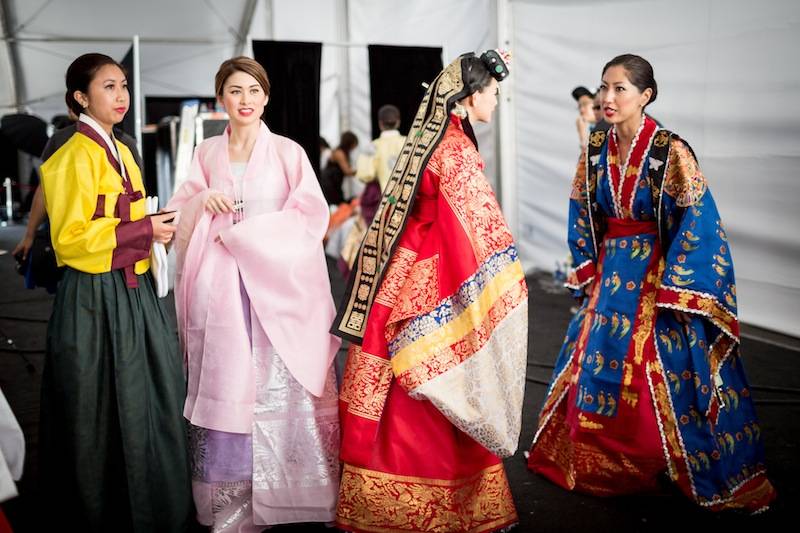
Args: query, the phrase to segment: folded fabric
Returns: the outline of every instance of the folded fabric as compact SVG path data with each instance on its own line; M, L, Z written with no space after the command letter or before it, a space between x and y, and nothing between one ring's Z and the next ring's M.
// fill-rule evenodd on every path
M22 431L1 390L0 391L0 502L10 499L17 495L17 490L14 481L21 479L25 454L25 443Z
M169 291L168 265L166 248L163 243L157 242L153 242L151 249L150 261L151 265L151 270L156 286L157 295L160 299L166 297ZM159 208L157 196L146 197L146 214L156 214ZM173 223L177 223L177 214Z

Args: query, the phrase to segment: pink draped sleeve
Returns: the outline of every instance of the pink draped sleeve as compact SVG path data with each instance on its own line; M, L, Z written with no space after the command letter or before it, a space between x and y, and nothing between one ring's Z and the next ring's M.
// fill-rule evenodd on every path
M321 397L329 368L341 341L328 333L334 311L322 242L327 228L329 211L309 161L300 146L286 138L273 136L273 148L282 167L291 190L282 210L247 217L243 222L224 229L220 234L223 244L235 258L244 284L257 318L293 377L312 394Z

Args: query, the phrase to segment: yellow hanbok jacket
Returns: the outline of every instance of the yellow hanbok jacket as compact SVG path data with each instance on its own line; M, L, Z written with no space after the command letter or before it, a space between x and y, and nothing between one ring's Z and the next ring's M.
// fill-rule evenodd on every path
M145 191L140 171L129 149L123 143L114 141L125 171L123 176L122 169L105 140L93 127L84 122L78 122L75 134L41 166L41 177L53 245L59 266L67 266L86 273L97 274L124 268L129 288L137 286L135 274L143 274L148 270L152 233L151 221L145 216Z

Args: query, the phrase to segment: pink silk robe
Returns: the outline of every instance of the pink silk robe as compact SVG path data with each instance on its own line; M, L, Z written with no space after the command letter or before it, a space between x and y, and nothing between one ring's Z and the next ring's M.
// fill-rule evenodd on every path
M195 426L235 433L251 432L256 389L251 355L260 339L250 339L242 301L241 284L250 300L253 320L260 326L294 378L311 394L322 396L328 371L341 342L327 332L335 314L322 245L330 213L304 150L292 140L272 133L263 123L243 178L245 219L234 226L231 213L215 216L203 208L210 192L219 191L233 198L234 178L231 173L228 153L229 127L223 135L210 138L197 146L189 177L166 207L181 212L175 243L177 262L175 293L179 328L189 380L184 415Z

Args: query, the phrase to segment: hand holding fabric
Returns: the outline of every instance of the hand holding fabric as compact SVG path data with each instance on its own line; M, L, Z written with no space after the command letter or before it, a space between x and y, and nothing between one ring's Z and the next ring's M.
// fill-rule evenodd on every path
M205 209L216 215L228 213L232 213L234 208L233 201L224 194L216 191L210 192L205 202Z
M170 242L176 230L176 226L171 223L174 218L174 213L167 213L165 214L160 214L152 215L150 219L153 229L153 241L165 244Z

